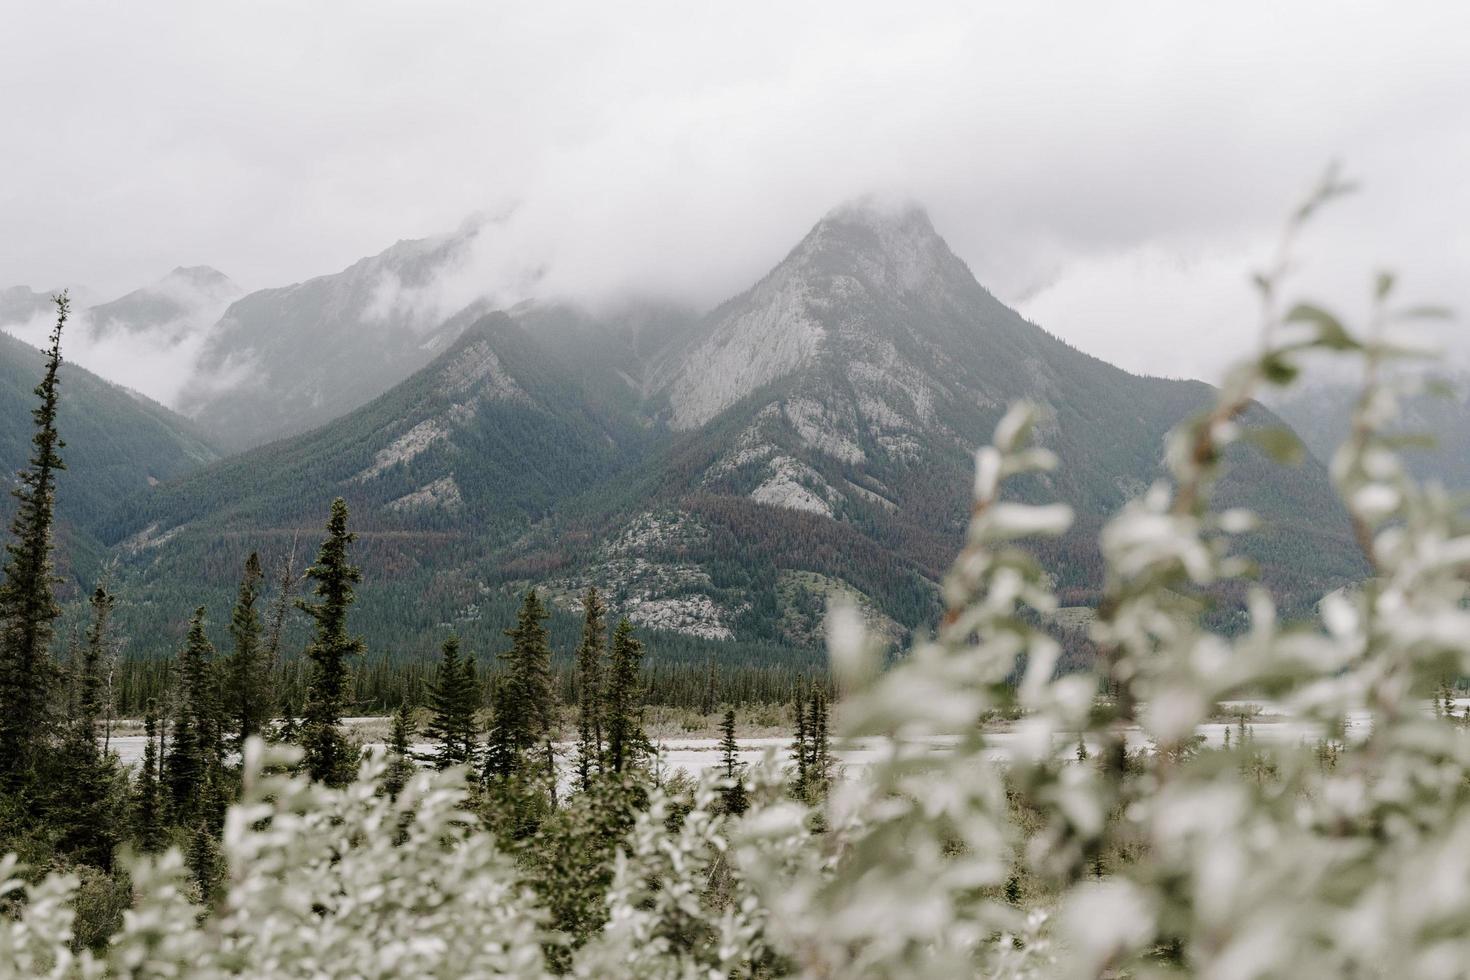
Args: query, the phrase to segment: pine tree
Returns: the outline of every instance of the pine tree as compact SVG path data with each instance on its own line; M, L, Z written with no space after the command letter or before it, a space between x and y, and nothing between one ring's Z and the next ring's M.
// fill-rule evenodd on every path
M48 704L54 679L49 650L55 622L60 612L55 597L52 555L56 473L65 468L59 452L65 446L56 429L61 335L69 314L69 297L64 291L54 299L58 318L49 339L43 379L34 390L40 404L31 412L35 430L28 466L18 474L19 485L11 491L19 503L10 528L14 540L6 545L7 558L0 581L0 780L13 784L25 781L34 771L39 750L49 736Z
M436 769L442 770L454 765L475 765L478 742L478 729L475 716L480 700L480 691L472 656L460 660L458 637L450 636L442 645L442 656L430 693L430 705L433 715L427 734L436 747L430 759Z
M390 798L396 798L413 774L414 768L411 752L411 744L414 733L414 727L407 706L400 706L394 713L389 743L390 761L384 779L384 787Z
M632 624L624 617L618 622L613 635L604 708L607 728L609 769L614 772L621 772L639 757L646 745L639 718L639 670L643 652L642 644L634 637Z
M104 755L98 737L98 721L103 709L102 665L107 645L109 615L114 601L105 589L99 587L90 598L93 614L74 669L73 698L67 725L55 750L48 754L38 811L55 834L56 849L83 863L110 870L113 850L120 839L116 810L124 803L122 773L113 757Z
M190 822L200 811L212 769L218 766L220 758L217 693L212 664L215 650L206 635L204 626L205 610L199 606L191 620L185 645L179 656L179 687L173 734L166 761L170 809L176 823Z
M727 784L722 792L725 812L732 815L740 815L747 809L748 803L743 778L743 766L738 763L739 744L735 736L735 710L731 708L726 711L722 725L722 736L721 745L724 774Z
M242 748L247 739L262 732L271 715L268 665L262 645L262 624L256 607L263 575L258 553L252 552L247 558L231 618L230 631L234 647L227 666L225 692L226 711L231 729L231 739L236 748Z
M89 599L92 610L92 619L87 631L79 687L76 724L86 741L96 747L96 728L103 709L103 665L109 654L109 620L116 600L100 584Z
M794 713L796 729L795 738L791 748L791 752L796 769L796 778L793 789L798 798L804 799L807 795L809 783L808 777L809 743L807 727L806 701L804 691L798 687L794 707Z
M484 697L483 686L479 678L476 657L472 654L467 654L462 664L463 678L461 687L463 700L461 715L461 749L465 764L470 767L469 775L472 780L477 776L476 768L481 756L479 711L483 707Z
M350 778L352 762L347 739L341 727L348 660L363 651L362 639L349 635L346 616L354 598L354 585L362 580L360 570L349 563L349 548L356 536L347 530L348 508L340 496L332 504L325 540L321 546L316 563L307 570L307 576L316 582L313 592L320 600L317 604L298 599L298 606L315 621L315 635L306 652L312 663L302 734L306 767L311 777L331 785L342 785Z
M809 739L807 775L810 795L818 799L825 796L829 777L830 763L827 714L825 696L821 688L815 688L810 703L810 721L808 727Z
M512 641L511 650L501 656L507 668L497 707L496 721L509 748L515 753L516 760L511 766L518 769L526 763L525 755L542 742L550 742L554 705L550 667L551 652L544 622L548 615L534 588L527 592L518 615L516 626L504 632Z
M514 742L513 731L515 723L507 679L503 676L494 679L491 688L491 722L488 734L484 762L484 776L487 783L493 780L503 781L516 772L519 764L519 753Z
M584 621L581 641L576 652L576 676L579 710L578 771L581 786L585 789L590 783L592 766L602 758L602 736L603 660L605 640L605 607L595 587L589 586L584 597Z
M134 833L140 848L147 853L162 849L164 839L163 835L159 778L160 754L158 744L159 730L156 701L149 699L144 716L145 736L144 752L134 796Z
M206 824L201 823L193 829L185 854L185 858L191 877L199 892L199 899L206 904L212 904L223 876L222 860L218 843L215 836Z

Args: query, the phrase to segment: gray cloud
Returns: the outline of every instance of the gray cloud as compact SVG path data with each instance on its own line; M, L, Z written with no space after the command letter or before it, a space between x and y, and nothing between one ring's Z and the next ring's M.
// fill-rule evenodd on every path
M1217 378L1221 359L1246 344L1254 318L1245 273L1267 253L1282 214L1329 158L1343 159L1366 193L1336 210L1306 242L1303 286L1354 300L1379 262L1404 269L1412 292L1470 308L1470 194L1463 171L1470 154L1470 59L1463 57L1470 11L1452 3L1236 4L546 3L12 4L0 55L0 90L13 93L0 146L7 177L0 191L0 284L81 285L115 296L179 264L210 263L251 289L333 271L398 239L447 231L474 210L502 216L437 293L405 296L385 286L384 304L448 305L476 296L564 295L594 302L628 292L660 293L707 305L753 282L833 203L871 191L916 197L980 279L1041 324L1087 350L1136 370Z

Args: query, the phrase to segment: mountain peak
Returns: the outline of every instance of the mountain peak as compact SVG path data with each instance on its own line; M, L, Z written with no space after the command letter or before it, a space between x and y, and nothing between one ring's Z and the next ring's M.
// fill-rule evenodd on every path
M870 195L843 203L825 214L794 252L792 257L822 273L849 275L879 290L903 293L921 290L954 271L958 262L933 226L924 208L910 199L886 199Z
M164 278L168 280L180 280L200 284L227 284L231 282L227 276L218 270L208 265L188 266L177 266Z

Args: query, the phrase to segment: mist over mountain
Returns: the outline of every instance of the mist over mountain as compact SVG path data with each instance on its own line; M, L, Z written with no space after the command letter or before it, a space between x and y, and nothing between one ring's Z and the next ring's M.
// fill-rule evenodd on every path
M195 374L197 358L217 320L232 301L245 291L219 271L207 266L177 267L165 277L108 302L83 306L84 295L72 290L73 315L65 346L66 358L110 380L172 407L186 382ZM53 324L54 312L50 297L57 290L37 293L21 285L0 291L0 329L34 346L42 345Z
M243 448L310 429L364 404L430 361L472 319L470 311L448 318L415 302L415 291L427 289L450 270L478 231L472 224L454 234L396 244L339 272L290 286L256 291L232 304L212 330L192 378L181 394L177 406L230 447ZM470 304L481 313L489 311L479 304Z
M1404 389L1398 400L1400 413L1391 430L1424 441L1423 445L1406 445L1401 455L1410 472L1420 479L1435 480L1454 492L1470 490L1470 373L1450 365L1437 364L1430 368L1419 366L1398 373L1398 382ZM1275 395L1270 401L1271 407L1287 420L1309 449L1321 460L1328 461L1349 436L1352 413L1362 391L1362 382L1344 378L1319 377Z
M243 442L320 417L321 427L232 457L122 503L105 528L133 588L157 609L175 606L204 586L226 596L250 547L278 553L313 535L332 497L345 496L362 539L369 640L387 650L422 650L445 622L472 640L493 608L535 583L569 613L587 583L608 590L613 606L642 626L707 640L756 642L808 649L820 642L824 603L838 592L857 601L878 629L895 640L934 621L939 576L955 552L968 508L974 452L1012 400L1030 398L1046 413L1039 440L1062 458L1057 473L1021 485L1028 499L1065 499L1080 511L1076 531L1042 551L1066 602L1081 610L1096 601L1101 585L1095 534L1103 518L1160 476L1164 433L1211 400L1208 385L1134 376L1068 346L997 301L950 250L921 208L858 202L832 210L757 284L702 316L674 303L642 300L597 312L551 301L532 301L487 317L475 305L438 323L384 299L383 281L422 290L461 253L463 237L403 243L338 275L248 296L232 305L212 338L207 363L228 369L233 353L253 381L202 396L196 417L219 426L239 418ZM1286 470L1243 448L1221 495L1264 513L1269 530L1245 543L1268 582L1301 607L1362 571L1320 461ZM1250 425L1281 424L1265 409L1252 410ZM329 422L335 406L364 402Z

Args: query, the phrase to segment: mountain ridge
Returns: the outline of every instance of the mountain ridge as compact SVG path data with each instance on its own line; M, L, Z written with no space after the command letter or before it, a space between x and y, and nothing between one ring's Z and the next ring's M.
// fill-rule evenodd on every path
M247 540L282 546L284 532L311 533L331 496L346 496L361 534L373 641L400 650L427 650L446 623L469 633L528 584L540 585L556 607L572 614L586 585L597 584L638 625L700 638L808 647L820 640L821 607L833 592L855 598L882 632L896 639L933 621L938 608L936 582L959 545L967 512L973 453L1013 399L1029 396L1046 410L1039 440L1063 458L1059 472L1020 483L1027 499L1066 499L1080 514L1076 531L1039 549L1069 603L1094 603L1101 587L1095 534L1105 516L1160 477L1164 434L1213 397L1204 383L1138 377L1074 349L1001 304L948 248L921 209L845 208L830 211L765 277L705 315L647 304L600 316L552 303L526 303L506 314L462 313L457 336L405 382L317 429L257 448L126 502L107 521L107 540L119 550L130 580L157 606L177 604L191 568L206 568L200 583L227 597ZM1267 579L1304 606L1360 572L1344 516L1319 461L1287 472L1242 448L1221 496L1263 511L1282 533L1247 544ZM740 372L768 340L797 339L755 370ZM1267 410L1255 408L1250 423L1280 424Z

